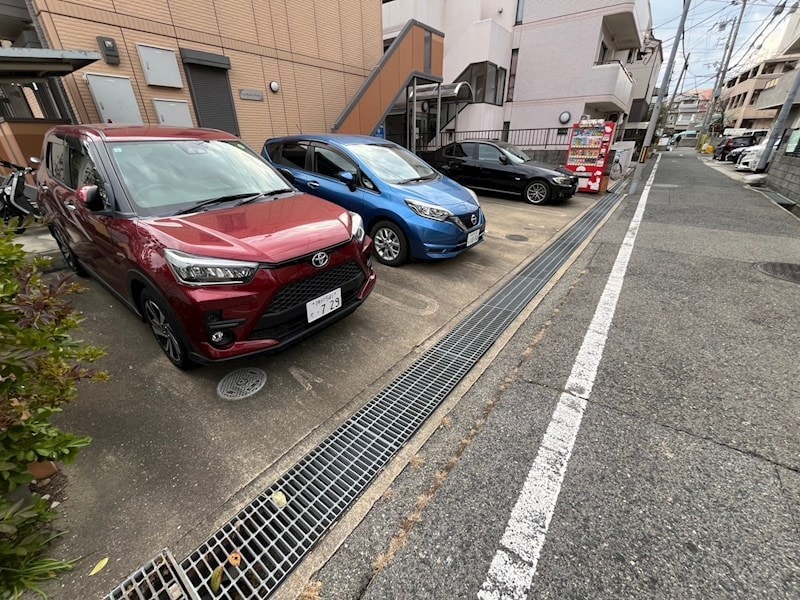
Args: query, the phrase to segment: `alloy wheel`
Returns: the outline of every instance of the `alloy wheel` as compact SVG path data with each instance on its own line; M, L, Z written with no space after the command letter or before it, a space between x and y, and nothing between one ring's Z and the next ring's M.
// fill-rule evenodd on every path
M549 190L546 184L539 181L534 181L526 189L526 198L528 202L535 204L540 204L547 200Z
M183 358L182 351L178 341L166 317L159 306L151 299L148 298L144 304L144 312L159 345L167 356L176 364L180 364Z
M396 233L388 227L384 227L375 231L373 241L376 252L380 258L386 261L393 261L397 259L401 251L401 241Z

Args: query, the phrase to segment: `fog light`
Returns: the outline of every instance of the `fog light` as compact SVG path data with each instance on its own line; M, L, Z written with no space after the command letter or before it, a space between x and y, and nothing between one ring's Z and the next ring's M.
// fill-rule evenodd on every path
M218 330L210 333L210 338L211 344L217 348L223 349L232 345L235 340L235 334L230 330Z

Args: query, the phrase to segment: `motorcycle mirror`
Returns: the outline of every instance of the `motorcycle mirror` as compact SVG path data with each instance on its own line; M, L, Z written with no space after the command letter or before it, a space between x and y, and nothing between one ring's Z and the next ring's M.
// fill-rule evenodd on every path
M37 157L29 157L29 164L34 167L39 167L41 164L41 159Z
M80 201L92 212L102 211L105 207L103 200L99 192L98 186L83 186L78 190L76 195L79 201Z

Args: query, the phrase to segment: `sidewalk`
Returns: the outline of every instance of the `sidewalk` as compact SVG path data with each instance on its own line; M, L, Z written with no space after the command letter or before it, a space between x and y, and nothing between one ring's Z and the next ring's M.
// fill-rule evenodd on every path
M551 519L539 533L545 538L541 556L507 553L506 574L521 586L514 598L800 598L800 381L797 368L800 340L797 313L800 267L792 282L767 275L763 263L800 264L800 221L758 192L703 164L693 152L662 154L640 225L602 358ZM292 598L310 581L321 598L474 598L485 584L491 562L532 523L520 522L510 537L506 527L547 428L639 200L638 195L625 201L496 359L391 487L384 491L352 533L334 531L277 597ZM532 563L534 574L529 594L525 594L525 573ZM639 190L656 162L647 164Z

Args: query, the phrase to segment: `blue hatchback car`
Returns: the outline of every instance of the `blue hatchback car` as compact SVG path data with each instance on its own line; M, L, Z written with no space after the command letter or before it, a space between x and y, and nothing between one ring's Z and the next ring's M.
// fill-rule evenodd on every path
M397 266L409 259L440 259L452 257L481 242L485 232L485 217L474 192L449 179L403 147L384 139L354 135L319 134L291 136L267 140L261 154L279 169L302 191L324 198L360 215L374 243L375 254L380 262L390 266Z

